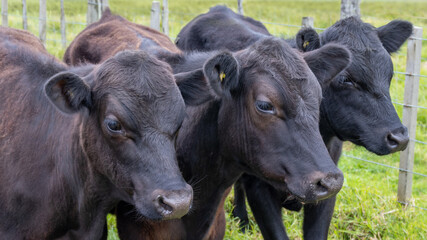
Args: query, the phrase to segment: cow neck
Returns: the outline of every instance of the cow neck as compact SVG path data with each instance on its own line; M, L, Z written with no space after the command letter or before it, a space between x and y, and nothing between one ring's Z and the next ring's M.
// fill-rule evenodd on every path
M201 239L208 231L226 189L231 186L241 173L232 161L221 156L221 144L218 137L218 116L221 105L221 101L215 100L205 104L201 107L193 108L187 111L188 115L183 125L185 129L181 129L180 134L184 140L178 139L178 146L177 151L179 164L184 177L188 183L192 185L194 192L192 212L181 219L185 224L187 233L191 233L193 239Z
M342 144L343 142L339 136L334 130L332 126L329 121L329 119L326 112L324 108L324 104L321 104L320 112L319 129L323 140L331 157L335 163L336 165L338 162L341 154L342 148Z

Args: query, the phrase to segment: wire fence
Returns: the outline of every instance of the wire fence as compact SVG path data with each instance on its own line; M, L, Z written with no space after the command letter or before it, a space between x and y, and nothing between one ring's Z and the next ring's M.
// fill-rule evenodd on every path
M427 177L427 174L418 172L412 170L374 161L351 155L344 151L343 156L349 158L364 162L399 171L405 173L421 177ZM101 9L108 5L108 1L104 0L93 0L91 1L81 1L84 3L88 4L88 11L93 11L93 19L88 18L88 22L94 22L99 18ZM168 11L169 15L173 18L170 17L167 24L172 23L178 24L182 27L188 22L181 19L185 17L195 17L201 13ZM394 79L397 81L405 81L409 77L415 77L422 81L427 79L427 75L418 73L414 73L406 71L394 71ZM48 19L31 16L26 16L26 19L37 21L41 24L56 25L47 28L47 30L53 32L58 33L58 27L55 26L63 20L58 19ZM419 105L418 104L404 103L407 102L397 99L392 99L392 103L396 106L400 106L403 108L413 108L423 111L427 110L427 106ZM303 25L281 23L266 21L260 21L264 24L288 28L301 28ZM413 137L409 140L423 148L423 152L426 149L427 141ZM74 25L82 28L81 30L89 24L85 22L73 21L66 21L65 25ZM427 121L424 117L421 122L416 122L416 128L419 132L420 129L427 130ZM9 14L2 9L2 14L3 18L2 25L8 25L4 23L5 16L15 18L15 19L22 18L23 15ZM148 13L133 16L133 20L142 18L145 22L149 21L150 17ZM418 40L427 44L427 38L411 36L409 40ZM408 201L397 201L403 204L412 206L423 210L427 210L426 208L421 207L410 204ZM59 39L45 38L47 42L61 43L63 40ZM315 30L323 31L327 29L312 26ZM427 61L427 57L424 57L419 60L423 62ZM427 139L427 133L422 135L422 138ZM421 82L420 87L427 87L427 84L422 84ZM399 76L404 76L405 79L399 78ZM72 41L66 41L67 44Z

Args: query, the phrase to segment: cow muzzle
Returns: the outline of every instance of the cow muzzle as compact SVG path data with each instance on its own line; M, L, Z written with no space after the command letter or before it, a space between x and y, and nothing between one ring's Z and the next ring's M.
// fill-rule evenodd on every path
M180 218L187 214L190 209L192 205L193 193L191 186L190 187L187 183L185 188L177 190L167 190L157 189L153 191L152 196L152 200L154 205L157 212L162 218L164 220L171 219Z
M306 175L306 180L299 180L295 179L295 183L289 182L288 184L288 188L292 195L296 197L301 201L306 203L310 203L315 202L326 199L335 195L339 192L342 187L344 179L343 174L338 168L337 171L330 172L326 173L320 172L315 172L307 176Z
M407 129L405 126L403 126L396 129L395 129L387 134L385 140L388 148L391 154L392 153L402 151L407 147L409 141L409 137Z

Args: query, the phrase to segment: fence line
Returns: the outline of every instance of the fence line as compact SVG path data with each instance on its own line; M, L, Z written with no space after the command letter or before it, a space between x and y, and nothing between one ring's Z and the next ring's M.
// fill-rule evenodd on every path
M153 1L152 4L151 11L150 24L150 28L154 29L158 31L160 31L160 3L157 1Z
M393 73L400 74L408 76L415 76L420 77L427 78L427 75L423 75L419 74L411 73L404 72L394 71L395 72ZM412 38L415 40L420 40L418 39Z
M392 101L392 103L406 107L409 107L423 109L427 109L427 107L415 105L410 104L406 104L399 102Z
M411 139L410 137L410 140L415 142L418 143L422 144L427 145L427 142L425 142L415 139Z
M350 155L342 153L344 154L341 155L347 157L362 161L378 165L389 168L405 172L424 177L427 177L427 175L425 174L420 173L416 172L401 168L377 162L365 159Z
M22 3L23 7L22 5L23 11L22 17L23 25L23 29L26 30L28 29L27 14L27 7L26 0L22 0Z
M420 75L421 65L422 40L409 39L407 45L407 50L406 73L411 73L406 75L405 80L404 97L404 101L402 118L402 122L408 129L409 138L415 139L417 119L417 108L410 106L411 105L416 106L418 103L419 77L414 75ZM412 173L399 170L398 193L398 200L404 202L408 202L411 197L412 191ZM400 153L400 168L412 171L414 166L415 146L414 141L409 141L409 142L405 150ZM412 36L416 38L421 38L423 30L422 28L414 26Z
M398 201L396 202L400 203L404 205L408 205L412 207L419 208L423 210L427 211L427 208L420 207L409 203Z
M42 43L45 44L46 40L46 36L47 32L46 33L47 15L47 9L46 0L40 0L39 3L39 37Z
M8 7L7 0L1 0L1 8L2 22L2 26L3 26L7 27L8 25Z
M60 20L61 38L62 46L65 50L66 46L66 32L65 15L64 4L64 0L60 0L61 17Z

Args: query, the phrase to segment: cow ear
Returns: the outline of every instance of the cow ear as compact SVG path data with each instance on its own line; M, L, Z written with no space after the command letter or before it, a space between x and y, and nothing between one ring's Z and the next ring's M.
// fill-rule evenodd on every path
M378 35L385 49L390 53L396 52L403 44L406 40L412 33L413 27L411 23L407 21L398 20L394 20L389 23L377 29Z
M44 87L46 95L53 105L54 105L61 111L65 113L70 114L78 112L82 107L90 108L91 104L91 91L89 85L81 78L77 75L73 73L69 72L61 72L50 78L46 83Z
M336 44L327 44L318 49L304 54L304 58L310 68L322 86L325 86L330 83L332 79L342 71L350 64L351 54L349 50L343 46Z
M319 48L320 46L320 39L318 34L314 29L310 28L303 28L297 33L296 38L296 43L297 47L300 51L305 52L311 51Z
M238 77L239 69L239 65L237 61L234 57L230 52L222 52L212 57L206 61L203 68L204 74L213 89L218 95L229 94L239 89L239 75Z
M186 105L194 106L195 105L199 105L210 100L215 98L214 93L213 95L211 89L215 89L211 85L212 83L208 81L204 74L203 69L198 69L193 71L175 74L174 76L179 89ZM218 83L213 83L218 85Z

